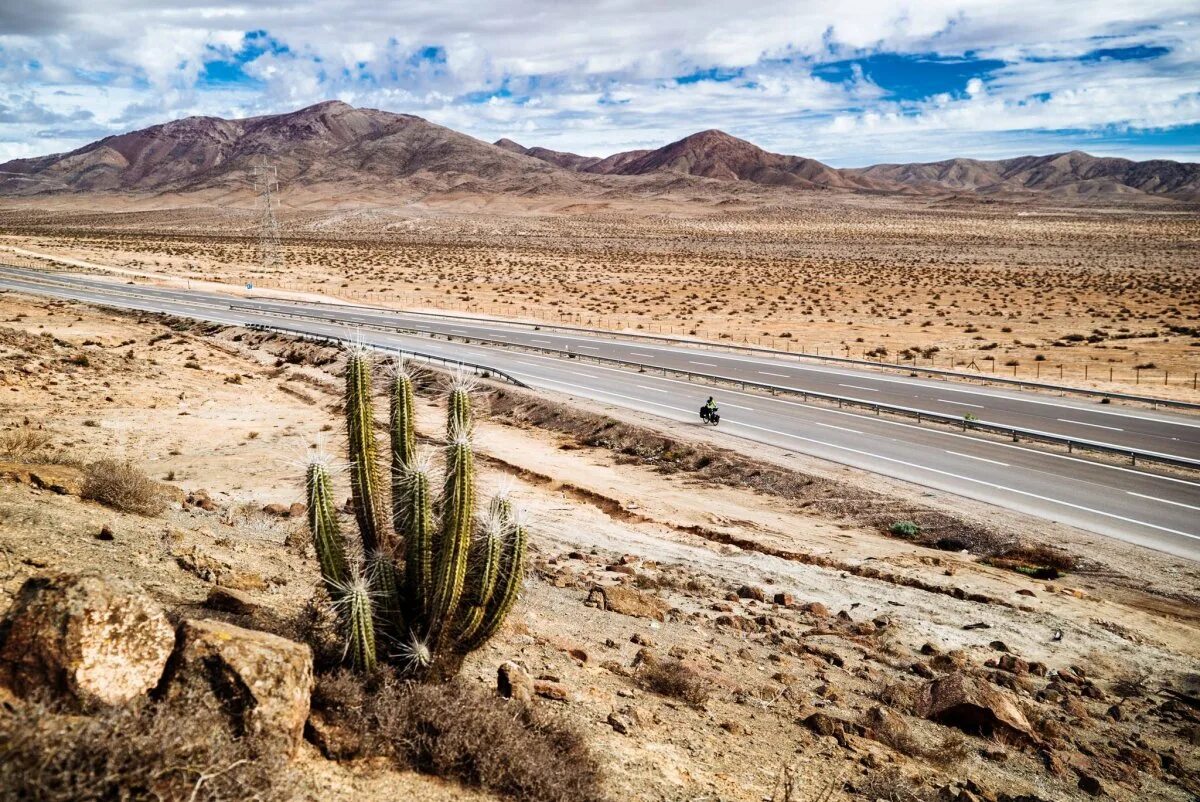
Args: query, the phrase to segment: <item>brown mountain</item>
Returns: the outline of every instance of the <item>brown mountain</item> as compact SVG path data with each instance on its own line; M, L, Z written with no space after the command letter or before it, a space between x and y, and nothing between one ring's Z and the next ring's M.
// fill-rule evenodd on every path
M650 199L781 201L795 190L863 191L934 195L978 195L1089 200L1165 198L1200 202L1200 165L1165 161L1132 162L1076 152L993 161L958 159L925 164L885 164L859 169L836 169L812 159L772 153L718 130L703 131L657 149L628 151L601 158L525 146L504 138L492 145L411 115L357 108L332 100L290 113L234 120L197 116L107 138L69 153L0 163L0 196L88 197L96 193L142 198L166 198L163 203L239 203L252 196L254 166L265 161L276 167L287 204L298 206L353 205L364 202L408 203L429 198L529 198L590 199L602 204Z
M12 161L0 166L0 195L26 195L44 193L197 193L209 197L250 191L254 165L267 160L278 169L280 183L293 191L301 190L319 199L341 194L412 197L431 192L465 191L496 194L545 192L566 195L588 192L577 176L539 161L506 151L415 116L354 107L332 100L291 113L235 120L206 117L192 117L101 140L69 153Z
M1161 195L1181 200L1200 200L1200 164L1158 160L1139 162L1118 158L1095 157L1079 151L1042 156L1029 156L993 161L954 159L939 162L910 164L883 164L855 170L842 170L846 174L905 186L924 191L963 191L981 194L1022 193L1036 192L1058 196L1099 198L1107 195L1130 194Z

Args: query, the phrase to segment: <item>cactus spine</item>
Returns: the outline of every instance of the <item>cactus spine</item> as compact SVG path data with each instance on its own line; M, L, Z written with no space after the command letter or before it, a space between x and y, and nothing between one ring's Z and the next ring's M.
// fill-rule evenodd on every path
M363 553L369 555L369 571L360 578L349 565L345 536L339 529L329 471L320 459L310 463L306 475L310 527L325 583L338 607L346 633L348 658L357 669L370 671L382 658L415 675L437 664L452 665L456 657L480 646L495 633L517 599L523 581L526 534L506 496L492 499L485 515L477 517L470 392L460 377L450 393L447 415L444 476L439 497L435 499L430 464L416 452L413 414L414 386L411 375L400 365L391 381L389 428L392 476L390 488L381 483L374 424L371 356L365 349L352 349L346 367L345 404L350 478L355 517ZM394 647L376 656L376 633ZM381 495L390 489L391 525L379 512L389 507Z

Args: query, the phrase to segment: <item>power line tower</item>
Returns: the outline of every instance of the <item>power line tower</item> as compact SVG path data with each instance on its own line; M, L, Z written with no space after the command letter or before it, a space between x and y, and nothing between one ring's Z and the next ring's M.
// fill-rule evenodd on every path
M280 248L279 223L276 215L278 187L277 171L275 167L264 162L256 166L254 170L255 190L258 197L260 219L259 228L259 254L261 265L266 272L274 271L282 267Z

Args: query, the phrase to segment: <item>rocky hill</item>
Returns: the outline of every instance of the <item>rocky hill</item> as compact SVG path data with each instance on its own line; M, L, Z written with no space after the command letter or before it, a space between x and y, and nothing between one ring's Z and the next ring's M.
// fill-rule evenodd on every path
M621 152L604 158L524 146L506 138L490 144L415 116L354 107L332 100L290 113L235 120L195 116L103 139L71 152L11 161L0 166L0 197L87 197L97 193L205 204L235 202L252 197L256 164L269 163L277 169L287 204L295 206L351 206L361 203L412 203L436 197L595 199L607 203L659 198L718 201L734 198L779 203L794 191L826 190L934 195L956 194L1088 200L1157 198L1190 201L1200 200L1200 165L1163 161L1133 162L1076 152L993 161L956 159L926 164L883 164L861 169L836 169L813 159L770 152L716 129L700 132L656 149Z

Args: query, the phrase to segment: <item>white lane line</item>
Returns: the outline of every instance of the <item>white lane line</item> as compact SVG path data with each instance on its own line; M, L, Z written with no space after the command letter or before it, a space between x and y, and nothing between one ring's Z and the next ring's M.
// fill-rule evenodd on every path
M838 384L838 386L842 387L855 389L873 392L878 392L878 390L874 388L865 387L857 385L849 384Z
M1197 540L1200 540L1200 536L1103 511L978 479L864 451L751 424L740 422L735 425L758 430L855 454L957 479L1067 507ZM599 394L661 407L687 415L688 411L646 400L605 391L592 390ZM552 380L545 380L552 383L572 387L565 383Z
M936 401L942 403L983 409L986 408L982 405L974 404L937 398Z
M1131 491L1125 491L1130 495L1167 504L1195 510L1200 510L1200 506L1196 506L1144 494L1138 493Z
M576 347L582 350L601 350L597 347L580 345Z
M757 371L761 375L765 375L769 376L785 378L789 378L790 376L789 374L785 374L769 372L765 371Z
M551 344L552 341L543 339L539 339L533 338L535 339L531 339L532 342L548 344Z
M731 403L731 402L724 401L721 405L749 411L754 411L752 408Z
M450 331L456 333L463 333L463 334L467 333L467 331L462 329L459 329L451 328Z
M508 335L500 334L493 333L491 336L492 336L499 339L509 339Z
M946 453L993 464L1005 467L1011 467L1009 464L995 460L980 457L960 452L945 449Z
M631 351L630 354L636 356L647 358L655 358L655 356L653 355L636 352Z
M591 374L575 371L570 371L575 375L593 379L597 379L600 377Z
M689 364L705 366L710 367L717 367L717 365L713 363L702 362L689 360Z
M1015 444L991 441L992 446L1015 450L1038 457L1046 457L1080 463L1091 467L1131 474L1146 479L1165 481L1192 487L1200 487L1200 483L1188 480L1160 474L1153 474L1104 462L1093 461L1064 454L1034 449ZM823 412L862 420L868 417L861 414L778 398L767 399L760 395L741 391L723 389L723 393L741 396L780 405L803 408L816 413ZM974 436L871 416L869 419L875 422L944 437L966 440L976 443L981 441ZM656 380L695 388L707 386L688 381L663 377ZM593 369L629 376L629 370L595 365ZM530 355L534 358L561 363L560 357ZM481 354L494 357L495 353L491 351L471 348ZM842 428L813 421L808 422L834 428ZM522 364L533 365L537 363L522 362ZM857 430L844 430L861 434Z
M638 387L645 390L662 393L666 393L669 391L659 388L650 387L643 385L638 384Z
M1114 431L1124 431L1124 429L1114 427L1106 426L1068 419L1062 418L1058 418L1058 422L1064 422L1073 424L1086 426Z

